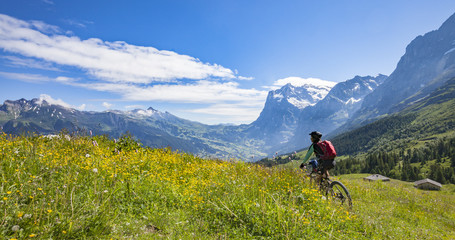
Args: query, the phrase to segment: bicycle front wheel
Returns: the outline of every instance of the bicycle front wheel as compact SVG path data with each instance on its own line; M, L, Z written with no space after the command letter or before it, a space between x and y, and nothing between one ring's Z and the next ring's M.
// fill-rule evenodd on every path
M352 207L352 200L349 192L347 189L341 182L337 181L333 181L330 185L328 193L329 193L329 197L335 202L341 205Z

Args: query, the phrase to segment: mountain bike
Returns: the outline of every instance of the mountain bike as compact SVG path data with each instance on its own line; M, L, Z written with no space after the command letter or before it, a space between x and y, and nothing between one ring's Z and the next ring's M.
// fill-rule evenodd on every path
M352 207L352 200L349 192L345 186L341 182L337 181L332 181L329 177L324 177L322 172L322 168L318 167L316 160L311 160L309 165L312 167L306 169L310 170L307 174L311 182L315 182L319 188L322 194L324 195L332 201L342 206Z

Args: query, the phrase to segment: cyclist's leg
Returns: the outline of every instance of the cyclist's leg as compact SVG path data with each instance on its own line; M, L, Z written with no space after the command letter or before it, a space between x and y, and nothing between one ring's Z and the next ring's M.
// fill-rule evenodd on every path
M328 170L326 160L320 160L319 163L320 161L320 165L321 167L320 166L321 176L323 178L328 178Z
M333 159L330 160L322 160L321 163L323 170L323 177L328 178L330 177L329 172L327 172L335 166L335 160Z
M325 168L324 171L323 177L327 178L331 177L329 175L328 169Z

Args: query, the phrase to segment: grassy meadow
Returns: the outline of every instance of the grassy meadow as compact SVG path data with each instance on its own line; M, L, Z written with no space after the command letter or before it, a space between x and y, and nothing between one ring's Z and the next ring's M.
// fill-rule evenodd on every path
M417 190L409 183L394 181L387 183L365 182L361 180L363 175L345 175L335 178L341 180L351 192L354 206L351 210L340 207L327 200L313 187L294 163L284 167L267 168L258 165L235 161L205 160L192 155L166 149L145 148L126 135L118 140L111 140L103 136L73 136L61 135L52 137L34 136L15 137L0 132L0 239L311 239L315 238L332 239L455 239L455 187L448 185L438 192Z

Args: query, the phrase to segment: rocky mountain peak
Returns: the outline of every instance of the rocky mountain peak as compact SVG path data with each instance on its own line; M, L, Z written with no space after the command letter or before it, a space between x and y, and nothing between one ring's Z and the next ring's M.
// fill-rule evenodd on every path
M301 86L295 86L290 83L288 83L279 89L271 91L269 93L266 101L265 108L268 106L278 104L284 104L289 106L287 107L294 107L300 109L313 105L325 97L332 87L328 86L321 85L319 86L311 84L305 84Z
M406 47L406 51L398 63L396 68L389 78L373 92L366 96L362 106L358 113L354 117L357 123L369 119L399 111L404 108L409 104L427 95L443 84L449 79L455 75L455 14L442 24L438 30L432 31L417 37Z
M1 106L3 111L10 111L8 112L15 111L27 111L33 107L33 105L35 105L33 101L29 101L23 98L22 98L18 100L7 100L3 102L5 103Z

